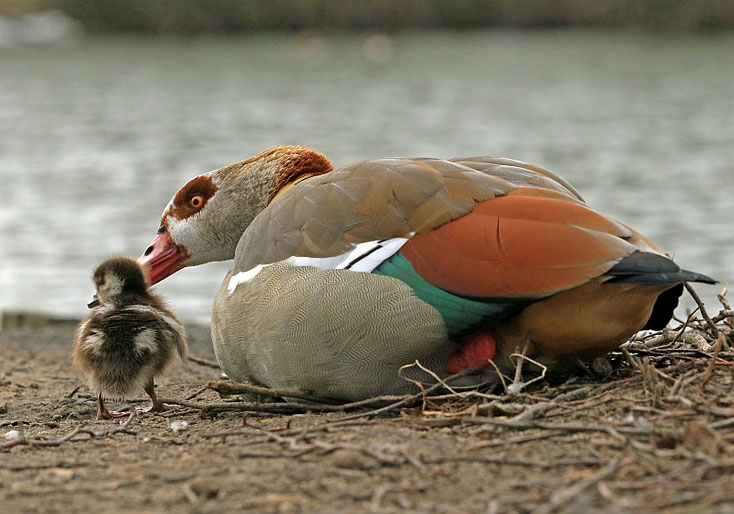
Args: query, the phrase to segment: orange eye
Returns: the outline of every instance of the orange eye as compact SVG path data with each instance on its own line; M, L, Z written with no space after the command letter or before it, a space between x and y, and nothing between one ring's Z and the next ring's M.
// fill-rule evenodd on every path
M204 201L202 196L200 195L194 195L189 201L190 205L194 208L198 208L202 206Z

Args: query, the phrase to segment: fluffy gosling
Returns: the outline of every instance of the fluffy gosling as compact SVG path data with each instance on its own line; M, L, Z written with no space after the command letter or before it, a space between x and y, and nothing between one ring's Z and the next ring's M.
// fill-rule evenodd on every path
M164 405L156 396L154 388L154 377L162 373L175 359L177 354L182 360L186 357L187 345L183 325L165 305L162 299L149 291L143 270L135 260L127 257L118 257L105 260L94 270L93 279L96 290L95 298L88 306L93 310L77 329L73 347L73 363L97 398L97 419L106 419L127 415L123 413L111 412L105 408L104 398L113 399L126 398L145 390L153 404L151 411L156 412L164 410Z

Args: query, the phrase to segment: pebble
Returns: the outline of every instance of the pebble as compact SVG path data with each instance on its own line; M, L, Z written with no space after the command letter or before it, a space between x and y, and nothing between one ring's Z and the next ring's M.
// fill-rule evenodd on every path
M172 431L176 434L179 432L184 431L188 426L188 422L181 420L176 420L171 422L170 427Z
M593 372L604 377L610 377L613 372L613 368L610 362L606 358L600 357L593 361L592 366Z
M374 468L378 466L378 463L372 458L365 455L358 451L344 449L340 449L332 452L329 458L332 465L338 468L360 470L366 470Z
M519 393L525 386L526 384L523 382L517 382L519 383L514 383L510 384L507 388L508 393L511 394Z

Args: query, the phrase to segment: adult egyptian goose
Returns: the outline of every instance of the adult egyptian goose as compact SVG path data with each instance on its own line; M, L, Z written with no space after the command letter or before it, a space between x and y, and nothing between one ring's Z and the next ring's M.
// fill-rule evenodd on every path
M544 169L513 160L484 157L450 159L399 158L364 161L336 170L325 156L303 147L277 147L238 163L196 177L183 186L164 209L157 237L139 259L154 283L187 266L214 261L235 259L216 296L212 317L212 337L218 361L229 377L350 400L411 389L417 370L400 368L417 360L441 376L476 366L490 371L489 359L506 368L511 365L508 355L527 346L527 355L548 365L568 357L592 358L611 350L642 328L662 328L670 319L685 281L715 282L706 276L681 269L648 239L618 221L592 210L566 181ZM468 380L485 380L479 373Z
M93 278L97 292L94 300L88 305L93 310L77 329L72 351L73 363L97 397L98 408L97 419L106 419L126 414L108 411L104 404L104 398L125 398L144 390L152 400L152 411L163 411L163 405L155 394L154 376L163 372L178 356L184 359L187 347L183 326L176 317L164 304L161 298L149 292L142 268L133 258L118 257L103 261L94 271Z

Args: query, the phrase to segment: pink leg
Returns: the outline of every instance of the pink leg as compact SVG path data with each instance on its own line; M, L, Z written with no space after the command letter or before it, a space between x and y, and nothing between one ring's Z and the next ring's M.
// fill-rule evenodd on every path
M492 334L488 332L477 332L466 336L460 343L459 353L453 357L448 364L446 370L450 373L457 373L472 367L477 367L482 371L489 365L488 361L493 358L496 352L496 340Z

